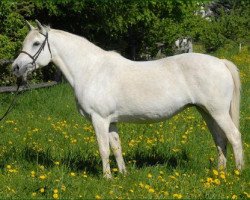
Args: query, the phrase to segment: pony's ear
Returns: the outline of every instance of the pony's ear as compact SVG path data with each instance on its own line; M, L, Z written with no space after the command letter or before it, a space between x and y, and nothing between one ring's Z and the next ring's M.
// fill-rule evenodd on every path
M46 34L46 30L38 20L35 20L37 24L38 28L38 29L42 34Z
M30 31L35 29L26 19L26 23L29 28Z

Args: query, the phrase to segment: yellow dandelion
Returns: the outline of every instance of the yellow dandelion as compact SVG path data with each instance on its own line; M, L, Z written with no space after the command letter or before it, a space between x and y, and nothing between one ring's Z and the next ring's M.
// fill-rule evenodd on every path
M250 198L250 194L249 194L246 192L243 193L245 194L247 198Z
M35 175L35 171L31 171L31 177L33 177L34 179Z
M7 165L6 167L7 169L11 169L11 165Z
M85 178L89 177L85 174L83 174L83 177Z
M75 175L76 177L76 173L72 172L71 171L70 176L74 177Z
M118 172L118 169L117 168L113 168L112 171L114 172Z
M212 183L213 181L213 179L209 177L208 176L207 181L208 183Z
M54 163L55 165L59 165L61 163L59 161L55 161Z
M58 189L54 189L53 191L56 195L58 193Z
M101 196L100 195L96 195L95 198L96 199L101 199Z
M205 182L207 183L204 183L204 187L207 188L209 188L211 186L209 182Z
M227 178L226 177L225 174L220 174L220 178L223 179Z
M151 188L149 189L148 190L149 193L154 193L156 191L152 188Z
M213 173L216 177L217 175L218 177L219 173L217 170L213 169Z
M150 189L150 186L146 184L145 187L146 189Z
M41 165L38 167L42 170L44 170L46 168L42 165Z
M233 194L231 198L233 199L237 199L237 195L234 194L234 196Z
M41 175L38 177L42 180L45 180L47 178L46 175Z
M58 193L54 193L53 196L54 199L58 199L59 198L59 194Z
M147 176L148 178L152 178L152 174L150 172Z
M219 179L215 179L214 182L216 185L220 185L220 180Z
M32 195L34 198L36 196L36 192L33 192Z
M238 170L234 170L235 175L238 175L236 176L240 175L240 171Z
M180 194L173 194L173 198L181 199L182 197L182 195Z
M170 175L169 178L174 179L176 179L176 177L172 175Z
M142 188L144 188L144 184L141 182L140 181L139 186Z
M163 192L164 196L168 196L170 194L166 191Z
M132 189L130 189L129 192L134 193L134 190Z
M66 186L64 185L62 185L61 188L62 191L66 191Z
M109 195L113 195L115 193L112 191L113 190L109 191Z
M45 191L45 189L44 188L40 188L40 190L38 190L42 193L46 192Z

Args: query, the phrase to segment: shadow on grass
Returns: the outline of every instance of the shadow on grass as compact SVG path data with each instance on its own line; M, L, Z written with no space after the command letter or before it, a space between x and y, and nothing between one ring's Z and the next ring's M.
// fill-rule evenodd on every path
M89 174L96 175L101 175L102 171L102 165L101 160L99 156L92 155L89 153L83 153L76 151L68 151L61 159L57 160L51 156L50 149L48 149L45 151L39 151L35 149L27 146L24 150L24 158L26 161L45 166L46 167L55 167L55 161L59 161L63 165L70 171L85 171ZM147 151L141 149L137 149L129 154L125 157L126 165L131 161L135 161L135 168L142 168L147 166L166 165L170 168L183 167L188 163L189 159L187 152L184 150L180 150L179 152L167 153L163 153L157 149L154 148ZM117 167L114 157L115 156L111 156L111 167ZM164 151L167 152L172 152L170 151Z
M186 165L190 159L189 158L187 152L184 150L180 150L177 152L169 153L172 151L164 151L168 153L164 153L160 152L155 148L152 149L146 153L145 152L145 151L136 150L135 153L130 159L135 160L135 166L138 168L142 168L146 166L165 165L166 165L170 168L176 168L177 166L181 167Z
M86 172L91 174L96 175L101 173L101 161L99 158L92 156L84 157L84 154L79 154L81 153L68 151L66 155L62 158L61 159L57 159L53 158L50 152L50 148L45 151L39 151L31 147L26 147L24 150L23 156L26 161L36 164L42 165L48 168L56 166L55 161L59 161L60 164L65 166L69 171L86 171Z

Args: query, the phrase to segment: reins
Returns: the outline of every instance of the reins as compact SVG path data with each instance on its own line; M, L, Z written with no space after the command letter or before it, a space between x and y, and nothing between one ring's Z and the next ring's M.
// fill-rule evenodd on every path
M17 98L20 93L20 87L22 82L21 81L17 81L17 88L15 92L15 96L13 98L8 108L5 113L4 113L0 119L1 122L13 109L16 104Z

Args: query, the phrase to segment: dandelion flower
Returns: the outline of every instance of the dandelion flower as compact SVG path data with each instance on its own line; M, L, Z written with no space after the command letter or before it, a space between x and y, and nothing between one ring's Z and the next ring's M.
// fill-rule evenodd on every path
M54 163L55 165L59 165L61 163L59 161L55 161Z
M152 178L152 174L150 172L147 176L148 178Z
M58 193L54 193L53 196L54 199L58 199L59 198L59 194Z
M66 191L66 186L64 185L62 185L61 188L62 191Z
M142 188L144 188L144 184L141 182L140 181L139 186Z
M218 171L214 169L213 172L214 175L217 176L219 175Z
M247 198L250 198L250 194L249 194L246 192L243 193L245 194Z
M112 171L114 172L118 172L118 169L117 168L113 168Z
M71 172L70 175L71 176L73 177L77 175L73 172Z
M111 190L110 192L109 190L109 194L112 195L115 193Z
M56 195L58 193L58 189L54 189L53 191Z
M173 197L179 199L183 198L182 197L182 195L180 194L173 194Z
M46 179L46 175L41 175L38 177L42 180L45 180Z
M150 186L146 184L145 187L146 189L150 189Z
M150 193L154 193L156 191L152 188L151 188L147 191Z
M225 174L220 174L220 178L223 179L227 178L226 177Z
M236 176L240 175L240 174L239 170L234 170L235 175L238 175Z
M232 199L237 199L237 195L233 194L235 195L232 195Z
M96 194L95 199L101 199L101 196L97 195Z
M213 179L209 177L208 176L207 181L208 183L212 183L213 181Z
M220 180L219 179L215 179L214 182L216 185L220 185Z
M31 171L31 177L33 177L34 179L35 175L35 171Z
M44 188L40 188L40 192L43 193L45 192L45 189Z
M170 194L166 191L163 192L164 196L168 196Z

